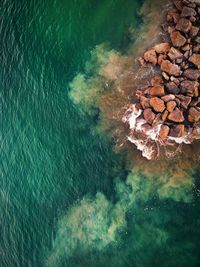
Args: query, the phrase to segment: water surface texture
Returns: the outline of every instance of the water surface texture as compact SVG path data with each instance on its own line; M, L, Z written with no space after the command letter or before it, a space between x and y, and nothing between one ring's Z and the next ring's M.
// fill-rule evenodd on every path
M142 267L162 266L167 267L198 267L200 262L199 248L200 244L200 197L199 172L195 170L187 177L178 177L186 182L177 182L177 186L171 185L168 178L162 174L154 179L149 177L131 167L127 168L127 160L123 153L114 153L113 142L102 130L97 130L98 113L84 112L69 95L74 86L74 77L80 77L78 73L85 73L85 62L93 63L90 52L99 44L106 43L110 50L125 51L134 38L130 38L130 29L136 29L143 22L138 12L144 1L134 0L87 0L83 1L71 0L2 0L0 4L0 29L1 43L0 47L1 63L0 77L1 83L1 165L2 171L0 191L0 266L5 267L97 267ZM108 53L97 49L93 54L103 57ZM82 89L80 97L85 93Z

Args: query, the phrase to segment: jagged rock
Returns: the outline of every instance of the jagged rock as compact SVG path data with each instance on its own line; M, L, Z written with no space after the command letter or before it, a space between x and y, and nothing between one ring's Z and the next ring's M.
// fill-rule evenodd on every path
M184 120L183 112L178 108L177 107L169 114L168 119L174 122L183 122Z
M169 53L168 54L169 58L173 61L174 60L179 59L183 57L183 54L177 49L173 47L171 47Z
M188 121L192 123L200 121L200 112L197 108L193 107L192 106L189 110L188 119Z
M185 126L182 124L178 125L177 125L171 128L170 132L170 136L175 137L181 137L185 135Z
M156 116L152 124L152 126L154 126L162 123L162 115L163 114L159 113L157 114L156 115Z
M200 51L200 45L199 44L193 47L193 52L195 52L195 53Z
M200 76L200 70L194 69L188 69L183 72L183 76L191 80L197 80Z
M189 34L192 39L193 37L194 39L195 35L196 37L199 31L199 27L192 26Z
M154 97L150 99L150 106L157 112L163 112L165 110L165 106L164 101L157 97Z
M184 51L189 51L190 50L190 46L191 45L188 44L184 45L181 49Z
M176 29L185 33L188 33L190 30L192 26L192 23L190 22L191 21L185 18L181 18L178 22L176 26Z
M166 95L160 98L165 102L168 102L175 99L175 95L171 94L167 94L169 95Z
M166 59L167 56L164 54L159 54L158 59L158 63L160 66L162 62L165 58Z
M170 35L173 46L177 47L181 47L185 45L184 44L186 43L186 38L178 31L173 31Z
M169 126L165 125L162 125L160 129L159 135L160 139L164 139L167 138L168 135L170 130Z
M179 76L181 71L179 66L175 64L174 64L167 60L163 60L161 64L161 69L162 71L174 76Z
M181 17L187 17L196 16L197 13L196 13L195 9L188 7L184 6L181 13Z
M168 26L167 31L170 35L173 31L175 31L175 27L171 26Z
M154 86L150 89L149 94L152 96L163 96L165 93L164 88L165 87L160 85L156 85Z
M152 123L154 120L156 116L155 113L154 114L151 108L148 108L144 110L143 114L144 118L147 122Z
M190 63L191 62L198 67L199 70L200 68L200 54L193 54L189 59Z
M169 113L167 110L165 110L162 115L162 120L165 121L166 120Z
M150 99L143 96L141 96L140 99L140 103L143 109L148 108L150 107L149 103Z
M156 53L154 49L151 49L147 50L144 54L144 58L146 62L149 62L153 64L154 65L158 64L157 63L157 58Z
M163 43L161 43L154 46L155 51L159 54L162 53L166 53L170 50L170 46L169 43L165 42Z
M168 22L172 22L177 23L178 19L179 21L180 16L177 12L176 9L173 8L169 10L167 16L167 20Z
M167 102L166 106L167 110L171 113L175 108L176 106L176 102L174 101L170 101L168 102Z
M178 11L182 11L182 10L184 6L182 2L182 0L175 0L174 3Z
M172 94L178 94L180 92L180 88L173 82L168 82L167 84L166 82L167 91Z
M180 85L181 89L181 93L186 94L194 94L194 91L198 89L199 83L196 81L184 80L186 81L182 81Z
M188 96L180 95L176 95L176 99L177 97L180 101L180 106L184 108L185 109L187 109L190 103L192 98Z
M177 85L181 84L180 83L179 79L173 76L172 77L171 75L170 80L176 84Z
M154 76L151 80L151 84L152 86L156 85L160 85L163 84L163 80L161 76L159 75Z

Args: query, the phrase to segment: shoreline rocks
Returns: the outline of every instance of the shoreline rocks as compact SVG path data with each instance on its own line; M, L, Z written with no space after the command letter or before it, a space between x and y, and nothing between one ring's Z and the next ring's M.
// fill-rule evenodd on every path
M195 129L200 123L200 29L200 5L199 0L173 0L174 6L167 11L166 18L166 26L163 33L165 35L164 42L159 43L148 49L140 60L143 66L150 66L159 70L159 74L153 77L147 82L147 86L138 89L136 95L138 99L139 108L143 111L141 115L148 125L153 128L156 124L161 124L159 135L160 140L168 139L168 136L180 138L184 136L188 133L196 135Z

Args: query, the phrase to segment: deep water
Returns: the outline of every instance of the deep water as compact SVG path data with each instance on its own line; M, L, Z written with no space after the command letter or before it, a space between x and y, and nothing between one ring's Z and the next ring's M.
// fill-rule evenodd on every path
M129 34L129 28L137 28L142 23L138 11L144 1L134 0L87 0L83 1L69 0L0 0L0 32L1 42L0 46L1 64L0 73L1 89L1 163L0 210L0 266L5 267L69 267L142 267L161 267L197 267L200 263L199 249L200 245L200 197L199 172L193 173L191 185L176 189L175 195L167 185L167 190L138 172L127 171L124 154L116 154L113 150L112 140L108 139L106 134L98 134L95 128L98 119L82 112L69 96L69 85L77 74L84 71L85 62L90 59L90 52L97 44L108 43L109 47L124 52L132 40Z

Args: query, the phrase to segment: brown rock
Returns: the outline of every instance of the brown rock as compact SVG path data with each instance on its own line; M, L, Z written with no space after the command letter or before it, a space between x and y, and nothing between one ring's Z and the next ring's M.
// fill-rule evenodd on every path
M177 49L173 47L171 47L169 52L168 55L171 60L175 60L183 57L183 54Z
M195 82L193 95L195 96L193 97L198 97L199 95L199 84L196 80Z
M160 113L156 114L156 116L152 124L154 126L162 123L162 115L163 114Z
M157 112L163 112L165 109L164 101L157 97L154 97L150 99L150 106Z
M182 11L182 10L184 6L182 2L182 0L175 0L174 3L176 7L178 10L178 11Z
M181 49L184 51L189 51L190 50L190 46L191 45L188 44L184 45Z
M157 85L153 86L150 90L149 94L152 96L163 96L165 93L164 88L165 87L160 85Z
M167 102L166 106L168 111L171 113L175 108L176 106L176 102L174 101L170 101L168 102Z
M175 137L180 137L184 136L185 132L185 126L182 124L178 125L176 125L172 128L171 128L170 132L170 136Z
M188 33L190 30L192 26L192 23L190 22L191 21L185 18L181 18L178 22L176 26L176 29L185 33Z
M199 27L192 26L189 34L191 38L195 37L195 35L196 37L199 31Z
M172 22L177 23L178 19L179 21L180 16L177 12L176 9L172 8L174 9L170 9L168 12L167 16L167 20L168 22Z
M144 58L146 62L149 62L153 64L154 65L158 64L157 63L157 58L156 53L154 49L151 49L147 50L144 54Z
M197 53L196 52L198 53L200 50L200 44L197 44L197 45L193 47L193 52Z
M169 43L165 42L163 43L161 43L154 46L155 51L159 54L162 53L166 53L170 50L170 46Z
M180 92L180 88L173 82L168 82L167 84L166 82L166 87L169 93L174 94L178 94Z
M184 80L186 81L182 81L180 85L181 89L181 93L186 94L194 94L194 92L196 89L197 88L198 90L199 83L196 81Z
M145 109L143 113L144 118L147 122L152 123L156 116L153 112L151 108L147 108L149 109Z
M176 84L177 85L181 84L180 83L179 79L173 76L172 77L171 75L170 80Z
M174 122L183 122L184 120L183 112L178 108L177 107L169 114L168 119Z
M187 109L190 103L192 98L188 96L180 95L176 95L176 96L180 101L180 106L184 108L185 109Z
M200 112L197 108L193 107L192 106L189 110L188 121L192 123L200 121Z
M141 96L140 99L140 103L143 109L148 108L150 107L149 103L150 99L143 96Z
M167 56L163 54L159 54L158 59L158 63L160 66L162 62L165 58L166 59Z
M162 71L174 76L179 76L181 71L179 66L175 64L174 64L167 60L163 60L161 64L161 69Z
M151 80L151 84L152 86L156 85L160 85L163 84L163 80L161 76L159 75L154 76Z
M162 115L162 120L165 121L166 120L169 113L167 110L165 110Z
M164 72L162 72L162 75L165 80L169 80L169 76Z
M184 71L183 76L191 80L197 80L200 76L200 70L194 69L188 69Z
M159 135L160 139L164 139L167 138L168 135L170 130L169 126L165 125L162 125L160 129Z
M200 97L198 97L197 100L193 100L190 104L190 106L199 106L200 108Z
M196 13L195 9L188 7L184 6L181 13L181 17L187 17L196 16L197 13Z
M173 46L178 47L179 47L183 46L186 42L186 38L178 31L173 31L170 35Z
M168 102L175 99L175 95L171 94L167 94L169 95L166 95L160 98L165 102Z
M167 31L170 35L173 31L175 31L175 27L171 26L168 26Z
M193 54L189 59L190 63L191 62L198 67L199 70L200 68L200 54Z

